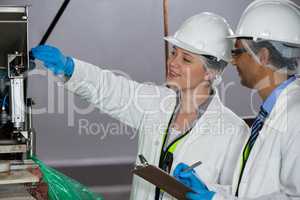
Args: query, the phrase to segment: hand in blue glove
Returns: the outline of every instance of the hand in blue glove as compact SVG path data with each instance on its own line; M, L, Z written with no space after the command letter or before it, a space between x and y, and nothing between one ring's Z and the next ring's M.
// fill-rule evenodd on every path
M207 191L202 191L198 193L190 192L189 191L186 195L186 198L189 200L212 200L215 194L215 192Z
M74 71L74 62L72 58L64 56L58 48L52 46L46 45L42 45L36 47L31 50L32 56L37 59L42 61L45 66L56 75L58 75L62 74L68 77L71 77Z
M183 170L189 167L189 166L183 163L181 163L176 166L176 167L173 174L175 178L181 182L182 183L191 188L194 192L188 192L186 195L187 199L194 200L212 200L212 199L215 194L215 192L213 192L209 191L207 187L198 177L193 169L186 172L183 172Z
M189 167L189 166L183 163L181 163L177 165L173 173L173 176L178 180L187 186L191 188L196 191L201 190L207 190L207 188L205 184L199 179L194 169L184 172L183 170Z

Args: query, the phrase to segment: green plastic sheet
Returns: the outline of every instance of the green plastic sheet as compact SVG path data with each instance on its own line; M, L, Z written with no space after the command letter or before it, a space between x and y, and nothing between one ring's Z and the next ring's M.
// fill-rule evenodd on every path
M75 180L67 176L52 168L45 165L42 161L35 157L32 157L35 163L39 165L40 170L43 175L43 180L48 186L48 198L51 200L103 200L103 197L100 195L92 192L86 187L81 184Z

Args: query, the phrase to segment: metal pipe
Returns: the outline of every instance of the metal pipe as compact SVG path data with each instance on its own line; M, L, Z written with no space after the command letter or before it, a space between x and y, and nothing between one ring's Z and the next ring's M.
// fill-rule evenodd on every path
M65 0L60 8L57 13L47 30L45 34L39 44L40 45L41 45L45 44L56 25L62 15L67 7L70 1L71 0Z
M164 26L164 37L168 36L169 34L169 5L168 0L163 0L163 10ZM165 41L165 71L166 74L164 75L167 77L168 72L167 61L168 63L169 50L169 46L167 41Z

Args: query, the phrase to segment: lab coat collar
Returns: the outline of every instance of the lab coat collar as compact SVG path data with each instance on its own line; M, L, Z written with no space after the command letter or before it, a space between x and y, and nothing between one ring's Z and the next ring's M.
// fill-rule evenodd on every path
M263 109L269 114L270 114L278 98L283 90L291 83L296 80L296 76L291 76L290 78L283 82L272 91L272 92L267 98L262 105Z
M200 135L202 134L194 134L197 132L193 131L193 129L197 129L197 127L202 126L204 126L204 124L209 124L215 126L217 126L217 124L210 124L210 120L215 120L218 115L221 121L222 119L223 105L219 97L218 92L219 91L215 90L215 93L211 98L204 113L201 116L196 122L193 128L189 137L195 137L195 139L202 136Z

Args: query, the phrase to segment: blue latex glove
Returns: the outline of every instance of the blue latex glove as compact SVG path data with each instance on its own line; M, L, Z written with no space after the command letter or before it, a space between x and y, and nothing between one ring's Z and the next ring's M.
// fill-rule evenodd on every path
M176 166L176 167L173 174L175 178L181 182L182 183L191 188L194 192L188 192L186 195L187 199L194 200L212 200L212 199L215 194L215 192L213 192L209 191L207 187L198 177L196 173L193 169L186 172L183 172L183 170L189 167L189 166L183 163L181 163Z
M178 180L195 191L202 190L207 190L207 188L205 184L199 179L194 169L190 170L186 172L183 172L183 170L189 167L189 166L183 163L181 163L177 165L173 173L173 176Z
M42 45L34 48L31 51L32 57L42 61L45 66L56 75L64 75L70 78L72 75L74 71L74 62L72 58L64 56L58 48L52 46L46 45Z
M189 200L212 200L215 194L215 192L207 191L202 191L198 193L190 192L189 191L186 195L186 198Z

